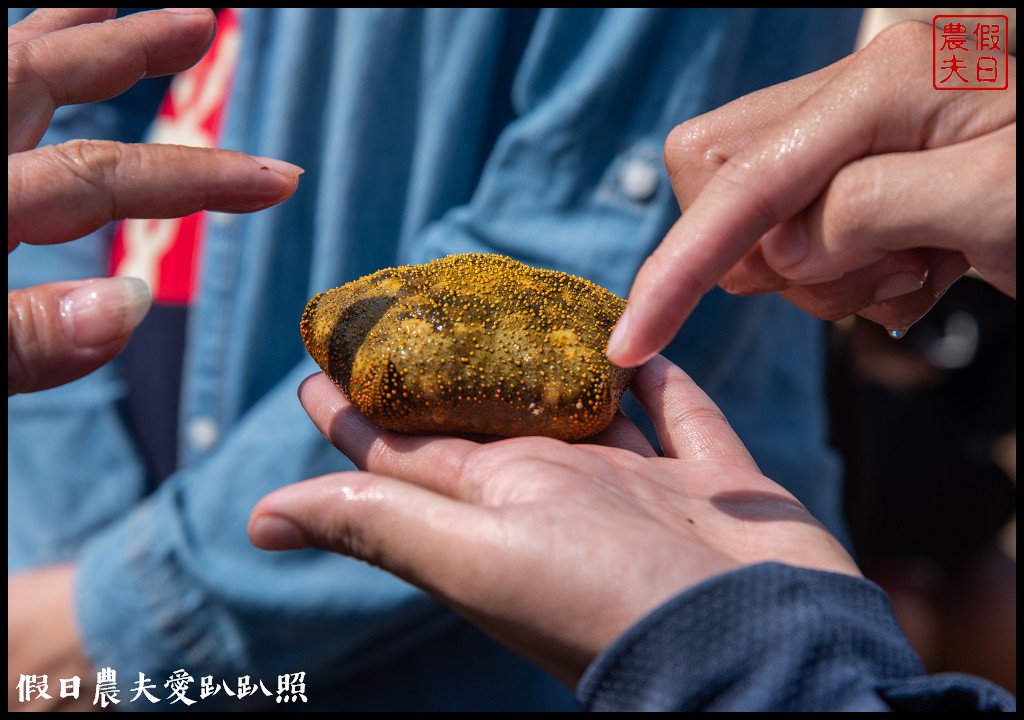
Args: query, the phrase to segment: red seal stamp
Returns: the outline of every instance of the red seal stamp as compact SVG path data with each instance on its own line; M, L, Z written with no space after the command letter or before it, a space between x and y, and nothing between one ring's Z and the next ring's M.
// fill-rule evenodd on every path
M933 19L933 88L940 90L1004 90L1008 88L1008 55L1007 44L1008 18L1004 15L936 15Z

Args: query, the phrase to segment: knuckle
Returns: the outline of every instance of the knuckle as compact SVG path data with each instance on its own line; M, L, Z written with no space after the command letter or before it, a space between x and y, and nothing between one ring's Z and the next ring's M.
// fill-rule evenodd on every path
M928 24L914 20L904 20L887 27L879 33L865 49L871 48L873 53L884 53L890 57L894 49L903 54L908 47L915 47L919 45L929 45L932 38L932 30Z
M53 77L51 56L60 53L60 47L54 47L45 35L34 39L9 45L8 81L9 87L9 98L12 88L21 88L21 92L28 92L36 102L48 103L52 106L67 104L68 100L66 88Z
M28 43L18 42L8 47L8 77L9 91L11 86L22 85L37 80L38 76L32 68L31 50Z
M32 288L22 290L16 290L9 293L8 338L9 382L9 391L18 392L36 385L35 379L40 370L40 360L47 356L49 347L53 344L52 332L55 328L55 318L48 304L36 296ZM10 380L12 376L15 378L12 388Z
M74 139L57 145L49 146L54 159L62 163L69 169L81 176L90 175L97 171L104 171L108 167L117 164L121 155L120 144L115 142L83 139Z
M8 169L8 253L12 252L18 245L25 241L28 231L33 224L33 219L30 214L24 211L26 206L31 205L28 197L31 186L31 178L25 167L24 155L9 156Z
M898 103L905 102L911 97L918 97L918 84L907 79L920 77L922 73L926 73L931 56L932 30L928 24L913 20L907 20L892 25L884 29L861 50L853 55L848 69L847 82L859 84L875 93L885 93L889 102Z
M124 170L125 153L123 144L115 142L83 139L75 139L56 145L48 146L38 149L44 153L44 159L72 177L73 181L88 188L87 193L98 207L104 208L99 216L109 219L120 217L117 206L116 194L113 190L117 174L123 171L127 175L131 175L131 170Z
M689 428L705 428L710 425L724 425L728 426L728 422L723 413L716 408L694 405L687 403L680 403L666 413L670 426L685 432Z
M670 160L690 158L700 158L707 147L706 129L700 118L695 118L675 126L669 133L666 139L664 147L666 161Z
M726 161L726 155L716 150L713 144L711 129L704 115L673 127L667 137L664 146L664 161L673 186L678 191L686 187L687 179L708 177Z

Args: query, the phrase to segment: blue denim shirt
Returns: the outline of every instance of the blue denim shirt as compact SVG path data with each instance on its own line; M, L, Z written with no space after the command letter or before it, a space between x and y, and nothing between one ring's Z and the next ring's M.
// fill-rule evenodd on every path
M190 317L181 402L179 471L146 496L143 468L116 406L125 389L115 363L70 386L9 401L9 571L63 561L77 562L76 610L85 644L95 664L161 679L182 666L202 675L274 678L277 673L306 671L309 703L341 709L573 708L571 695L413 588L361 562L319 552L272 554L252 549L244 532L249 511L261 496L287 483L352 466L318 434L295 399L297 383L317 369L301 345L297 321L309 296L380 268L465 251L497 252L578 274L625 296L636 271L679 213L661 161L663 139L674 125L755 89L812 71L849 51L859 18L856 11L693 10L309 9L248 9L243 15L242 49L225 126L223 146L294 162L307 170L293 199L252 216L213 215L205 244L198 302ZM790 488L827 524L839 530L839 473L826 444L820 325L775 296L736 298L713 290L666 352L717 400L766 473ZM105 273L108 249L103 233L63 247L20 248L9 258L9 287ZM62 111L46 142L76 137L131 137L139 121L116 102Z
M886 595L876 584L862 578L765 562L720 575L670 599L624 633L591 664L576 690L583 709L597 711L674 711L813 712L830 711L977 712L1016 711L1016 700L1009 692L984 679L958 673L927 674L902 632Z

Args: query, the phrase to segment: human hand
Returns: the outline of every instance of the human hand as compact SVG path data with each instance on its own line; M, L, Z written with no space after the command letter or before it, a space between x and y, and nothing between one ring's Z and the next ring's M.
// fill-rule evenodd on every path
M737 294L779 291L798 306L821 318L835 319L857 313L890 329L906 330L971 266L1000 290L1015 298L1015 118L1015 59L1009 59L1009 90L1001 92L946 92L933 89L930 26L909 21L888 29L861 51L821 71L757 92L677 127L666 140L666 162L683 215L637 274L626 310L610 340L608 354L619 366L637 366L666 345L706 291L716 284Z
M366 472L333 474L284 488L262 499L251 515L248 534L259 548L278 550L312 546L350 555L381 567L433 594L498 639L573 686L593 659L632 624L666 600L708 578L749 564L771 561L858 575L855 565L836 540L784 489L764 477L717 407L680 369L659 356L640 369L631 387L654 421L667 457L658 457L641 432L621 415L589 444L570 444L544 437L523 437L484 443L462 438L411 436L384 431L370 423L324 374L308 378L300 388L300 400L321 432Z
M220 150L166 145L137 145L84 140L36 148L58 106L99 101L118 95L142 78L169 74L188 68L202 57L213 38L216 20L210 9L144 12L113 21L114 9L68 9L43 8L8 29L9 55L8 114L8 220L9 254L21 243L56 244L79 238L114 220L132 217L163 218L186 215L203 209L247 213L281 202L295 191L301 170L285 162ZM46 284L9 293L9 395L61 385L91 372L117 354L148 309L151 295L142 280L116 278Z
M93 704L96 673L84 651L78 632L74 614L73 587L74 565L58 565L20 573L9 577L8 610L9 633L9 711L40 710L91 710L99 708ZM23 702L19 696L21 677L27 675L46 676L48 699L33 692ZM69 679L76 676L81 680L78 698L61 697L61 679Z

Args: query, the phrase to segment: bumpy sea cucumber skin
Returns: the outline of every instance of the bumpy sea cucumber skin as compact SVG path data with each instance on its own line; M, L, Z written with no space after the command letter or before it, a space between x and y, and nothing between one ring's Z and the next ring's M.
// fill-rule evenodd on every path
M310 355L366 416L384 428L401 432L438 434L543 435L571 441L586 438L604 429L611 422L635 370L615 367L604 355L608 339L626 301L589 281L563 273L537 269L500 255L465 254L446 257L426 264L385 269L315 296L306 307L300 329Z

